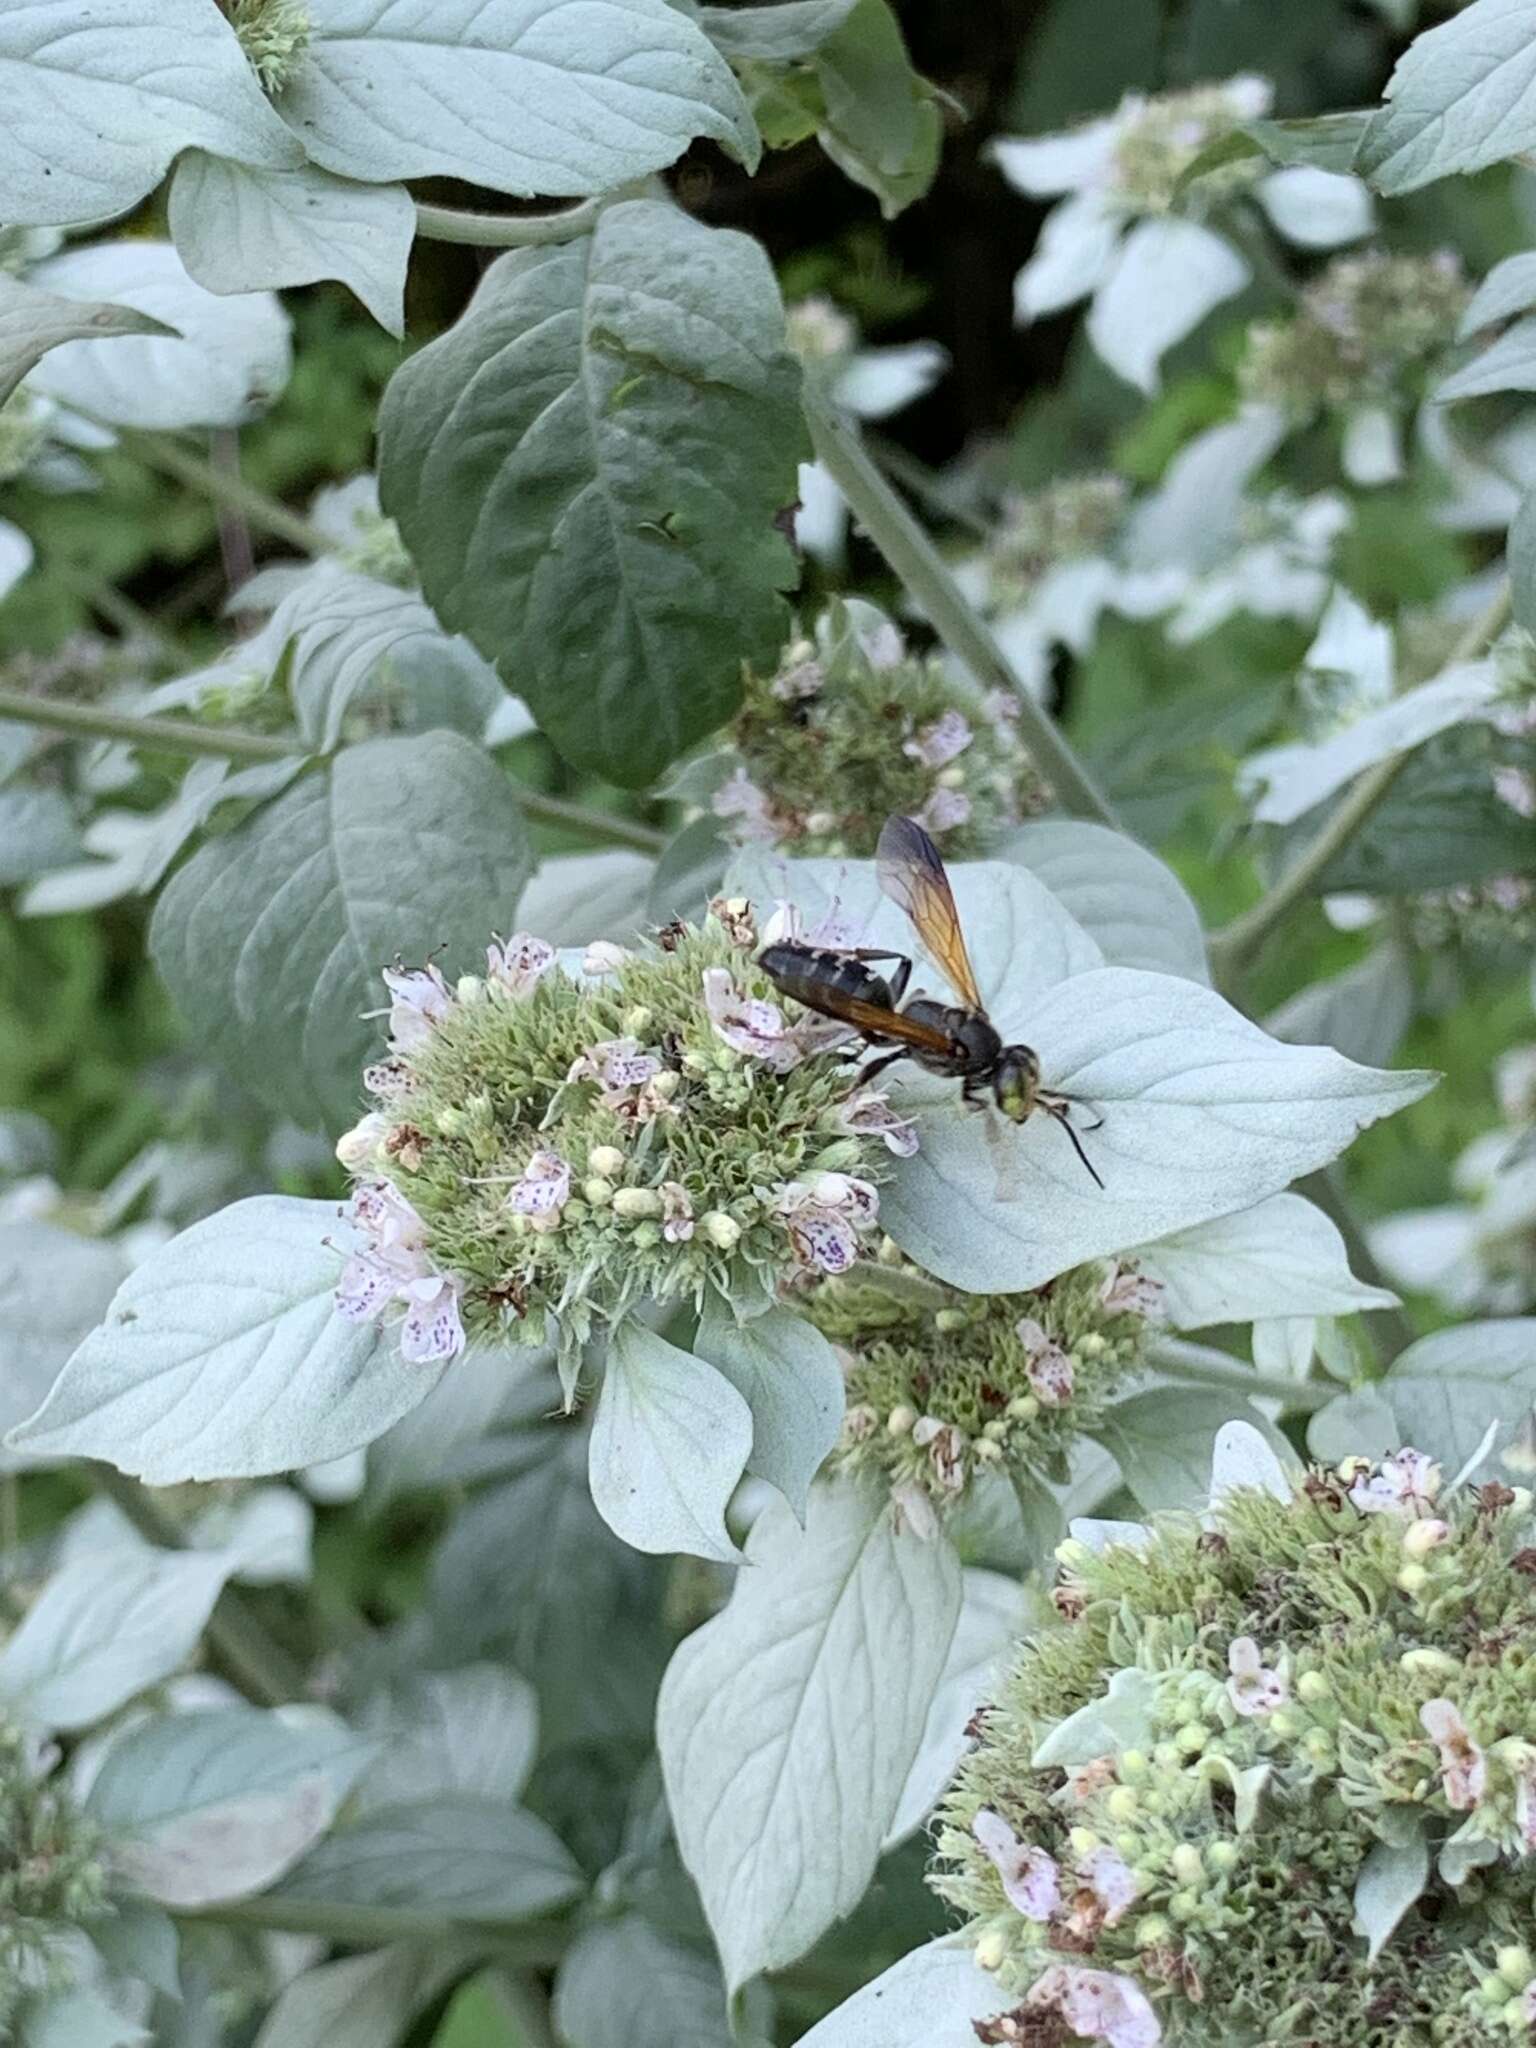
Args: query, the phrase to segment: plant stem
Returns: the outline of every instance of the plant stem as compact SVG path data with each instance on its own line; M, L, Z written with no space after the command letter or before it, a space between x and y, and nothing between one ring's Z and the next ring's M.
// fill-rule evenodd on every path
M1311 842L1258 902L1211 938L1208 951L1219 982L1228 983L1242 970L1262 942L1300 900L1306 897L1389 792L1416 749L1406 749L1389 756L1363 773ZM1473 660L1482 654L1508 621L1512 594L1507 582L1493 602L1468 630L1451 655L1448 667Z
M856 425L839 415L824 396L808 391L807 415L817 455L842 492L856 518L940 637L983 687L1005 689L1018 700L1020 735L1063 812L1117 827L1113 810L1059 729L1017 676L990 629L966 599L944 559L866 449Z
M1292 1411L1313 1412L1330 1402L1340 1389L1317 1382L1299 1381L1264 1375L1218 1349L1164 1336L1149 1346L1148 1363L1189 1384L1210 1386L1280 1400Z
M49 729L83 736L122 740L137 746L190 755L256 761L287 759L305 752L298 740L202 725L190 720L134 715L96 704L40 697L23 692L0 690L0 719L11 719Z
M508 249L546 246L568 242L590 231L611 195L601 195L552 213L494 215L417 203L417 233L427 239L474 247Z
M148 749L245 761L274 761L303 757L308 751L298 737L252 733L229 727L205 726L189 720L134 715L101 705L46 698L22 692L0 690L0 721L10 719L65 733L119 740ZM528 818L569 827L597 839L652 854L666 844L666 834L642 822L554 797L514 784L517 799Z
M375 1906L286 1897L278 1892L177 1914L182 1921L243 1929L307 1935L347 1945L372 1948L403 1940L438 1942L472 1936L484 1939L487 1958L514 1968L551 1968L559 1962L568 1944L568 1935L558 1926L499 1927L456 1920L451 1914L398 1906Z
M167 433L139 430L122 434L123 449L206 496L215 506L240 515L304 553L315 556L333 553L337 544L307 520L237 474L219 467L184 445L177 437Z
M236 1588L226 1586L207 1625L206 1636L209 1663L256 1705L273 1707L306 1697L303 1670L257 1620ZM132 1526L155 1547L172 1551L192 1548L182 1529L143 1486L107 1464L92 1462L87 1468L94 1486L115 1504Z
M255 559L249 520L244 509L230 503L225 499L217 507L217 523L221 554L228 589L233 595L254 573ZM220 428L210 431L210 466L229 484L242 485L239 431L235 428Z

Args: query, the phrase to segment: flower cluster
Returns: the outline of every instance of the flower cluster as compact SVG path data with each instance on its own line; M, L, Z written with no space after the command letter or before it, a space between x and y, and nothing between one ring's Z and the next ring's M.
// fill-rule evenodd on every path
M337 1288L337 1309L352 1320L399 1319L402 1355L422 1362L451 1357L477 1336L559 1346L568 1371L595 1324L616 1322L635 1302L721 1295L767 1299L796 1274L845 1272L875 1226L885 1161L916 1142L877 1089L858 1089L840 1050L849 1033L778 999L754 963L759 939L748 905L722 900L699 928L672 926L640 951L599 943L569 965L528 935L490 946L486 973L449 985L436 968L390 971L390 1057L365 1077L380 1105L338 1143L338 1155L357 1181L349 1218L360 1239Z
M309 43L313 26L305 0L234 0L227 13L242 50L266 93L276 97L290 81L298 60Z
M977 1739L942 1810L936 1889L966 1914L978 1963L996 1975L1003 2010L982 2039L1055 2043L1074 2036L1134 2048L1159 2042L1390 2048L1470 2048L1489 2039L1490 2003L1528 2028L1529 1957L1514 1955L1536 1905L1536 1570L1530 1495L1498 1484L1448 1494L1431 1459L1407 1449L1375 1466L1362 1459L1310 1475L1288 1499L1261 1487L1224 1492L1205 1518L1163 1516L1137 1541L1114 1529L1063 1545L1058 1625L1032 1636L976 1724ZM1383 1908L1378 1871L1406 1847L1413 1876Z
M901 1264L884 1264L867 1276L824 1281L802 1297L801 1308L833 1342L844 1359L848 1406L835 1462L847 1471L880 1473L905 1520L926 1534L944 1509L958 1504L976 1474L994 1469L1064 1482L1070 1450L1138 1367L1149 1313L1159 1290L1126 1266L1093 1265L1065 1274L1038 1291L1022 1295L978 1296L943 1287Z
M1007 496L986 554L988 599L999 611L1011 611L1027 602L1049 571L1063 563L1097 555L1116 534L1127 509L1129 488L1123 479L1112 475L1088 475L1062 479L1028 493L1016 492Z
M743 706L730 732L737 764L711 795L711 808L737 842L764 841L801 855L869 856L887 817L896 812L917 817L954 858L986 851L1019 817L1042 806L1045 792L1016 734L1017 702L1004 691L983 694L939 660L908 656L898 630L869 608L834 607L815 640L793 642L772 677L748 676Z
M1107 182L1126 211L1143 214L1168 213L1179 198L1183 181L1200 154L1244 123L1267 113L1272 95L1267 81L1241 74L1226 81L1150 97L1128 96L1115 115L1114 152ZM1267 167L1261 159L1240 159L1201 178L1199 190L1206 198L1251 184Z
M48 1988L54 1969L53 1951L60 1931L76 1927L104 1909L105 1883L98 1836L44 1767L31 1738L8 1722L0 1722L0 1989L0 2031L6 2030L22 1991Z
M1423 257L1375 250L1337 257L1302 293L1296 312L1287 319L1255 323L1239 377L1244 396L1309 418L1321 407L1344 413L1369 402L1400 400L1407 380L1422 386L1429 364L1451 345L1470 293L1458 259L1448 252Z

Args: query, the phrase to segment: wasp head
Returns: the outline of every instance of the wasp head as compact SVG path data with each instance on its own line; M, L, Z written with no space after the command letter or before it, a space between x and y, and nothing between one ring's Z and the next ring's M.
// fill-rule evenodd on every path
M1034 1051L1026 1046L1016 1045L1003 1048L997 1063L993 1084L997 1105L1003 1114L1017 1123L1025 1122L1036 1106L1040 1065Z

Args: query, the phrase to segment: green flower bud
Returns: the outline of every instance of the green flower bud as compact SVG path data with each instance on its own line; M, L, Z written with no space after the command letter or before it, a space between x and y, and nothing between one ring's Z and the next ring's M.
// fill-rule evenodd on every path
M659 1217L662 1213L664 1203L658 1190L647 1187L625 1187L615 1191L612 1198L614 1214L627 1219Z

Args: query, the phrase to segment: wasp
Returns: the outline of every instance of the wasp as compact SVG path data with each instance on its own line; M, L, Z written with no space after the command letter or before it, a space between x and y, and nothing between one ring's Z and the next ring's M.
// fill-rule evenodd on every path
M909 1058L926 1071L961 1080L963 1100L980 1108L979 1090L989 1087L1000 1113L1019 1125L1040 1109L1064 1128L1084 1168L1099 1187L1105 1185L1087 1156L1072 1120L1072 1098L1041 1087L1039 1059L1030 1046L1006 1043L986 1012L968 952L952 891L939 851L926 831L912 818L892 815L882 829L876 850L881 890L906 913L926 950L942 969L960 1000L952 1005L917 993L902 1005L913 971L913 959L898 952L867 948L839 950L779 942L764 949L758 964L781 992L810 1010L853 1026L872 1047L885 1048L859 1072L861 1085L900 1059ZM876 971L881 963L894 963L888 972Z

